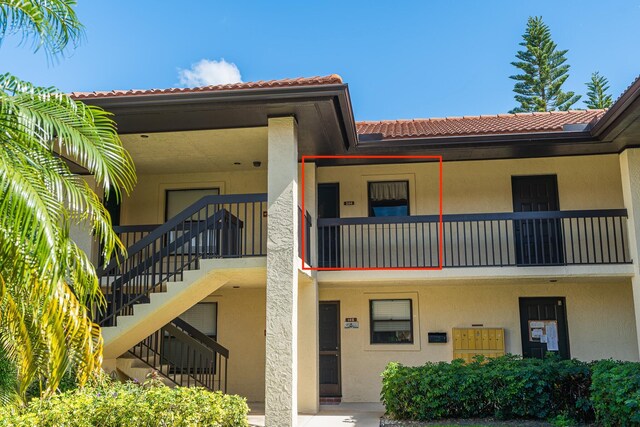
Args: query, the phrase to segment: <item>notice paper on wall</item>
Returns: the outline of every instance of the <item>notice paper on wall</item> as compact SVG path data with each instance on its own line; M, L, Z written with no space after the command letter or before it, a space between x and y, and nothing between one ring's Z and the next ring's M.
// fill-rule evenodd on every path
M558 342L558 338L557 321L546 322L546 331L547 351L559 351Z
M557 320L529 320L529 340L532 342L547 344L547 351L559 351L558 345L558 335Z

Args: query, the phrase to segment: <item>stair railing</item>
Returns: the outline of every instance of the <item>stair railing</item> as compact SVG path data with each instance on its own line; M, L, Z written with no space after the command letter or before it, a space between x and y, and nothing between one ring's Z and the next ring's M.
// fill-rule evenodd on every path
M102 326L116 326L118 316L132 314L133 306L140 303L147 303L151 293L164 291L167 282L183 280L184 271L199 268L200 259L249 257L266 255L266 218L262 215L266 210L267 194L245 194L243 195L214 195L204 197L146 235L127 249L127 257L123 259L112 259L106 267L98 272L107 302L106 310L98 314L97 322Z
M222 391L226 393L229 351L212 338L206 335L180 318L176 318L134 346L129 352L148 366L154 369L177 385L182 386L197 386L204 387L212 391Z

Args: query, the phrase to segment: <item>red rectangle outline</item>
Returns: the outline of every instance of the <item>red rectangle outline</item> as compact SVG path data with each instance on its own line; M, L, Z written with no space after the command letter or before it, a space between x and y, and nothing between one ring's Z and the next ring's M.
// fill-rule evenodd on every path
M301 225L301 250L302 270L329 271L357 271L380 270L390 271L405 270L438 271L443 269L443 196L443 160L441 155L387 155L364 155L360 156L356 155L352 156L346 155L303 155L301 165L301 208L302 214ZM355 267L351 268L335 267L317 267L305 266L305 239L306 229L305 225L306 217L306 212L304 203L305 185L305 159L423 159L438 160L439 166L439 246L439 267L363 267L359 268Z

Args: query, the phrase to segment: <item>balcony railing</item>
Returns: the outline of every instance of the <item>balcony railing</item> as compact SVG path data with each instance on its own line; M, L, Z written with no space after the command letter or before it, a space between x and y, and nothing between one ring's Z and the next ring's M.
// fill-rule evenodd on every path
M627 211L623 209L602 210L528 212L444 215L441 229L438 215L399 217L375 217L318 219L318 267L328 269L363 268L406 268L473 267L580 265L593 264L625 264L631 262L627 242Z

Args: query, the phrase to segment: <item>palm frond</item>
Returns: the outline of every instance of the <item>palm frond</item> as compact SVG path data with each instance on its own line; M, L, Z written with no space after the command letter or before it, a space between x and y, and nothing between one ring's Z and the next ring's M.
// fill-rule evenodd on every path
M57 55L70 45L74 47L78 45L83 36L84 30L77 18L74 8L77 2L76 0L0 0L0 39L4 39L7 34L17 34L21 36L23 42L32 42L34 50L42 48L50 55Z
M84 224L91 231L103 249L103 258L108 259L114 250L124 253L124 248L112 229L110 218L99 197L83 178L73 174L61 156L68 156L92 173L100 190L120 197L120 191L130 192L136 180L134 166L117 135L114 123L107 113L96 107L89 107L51 89L36 87L9 75L0 76L0 277L2 284L0 295L0 344L17 368L17 395L23 399L30 382L39 381L43 386L43 393L48 394L55 390L65 371L73 364L81 384L100 369L102 344L99 327L92 322L88 308L100 307L104 301L95 269L90 259L71 238L72 225Z

